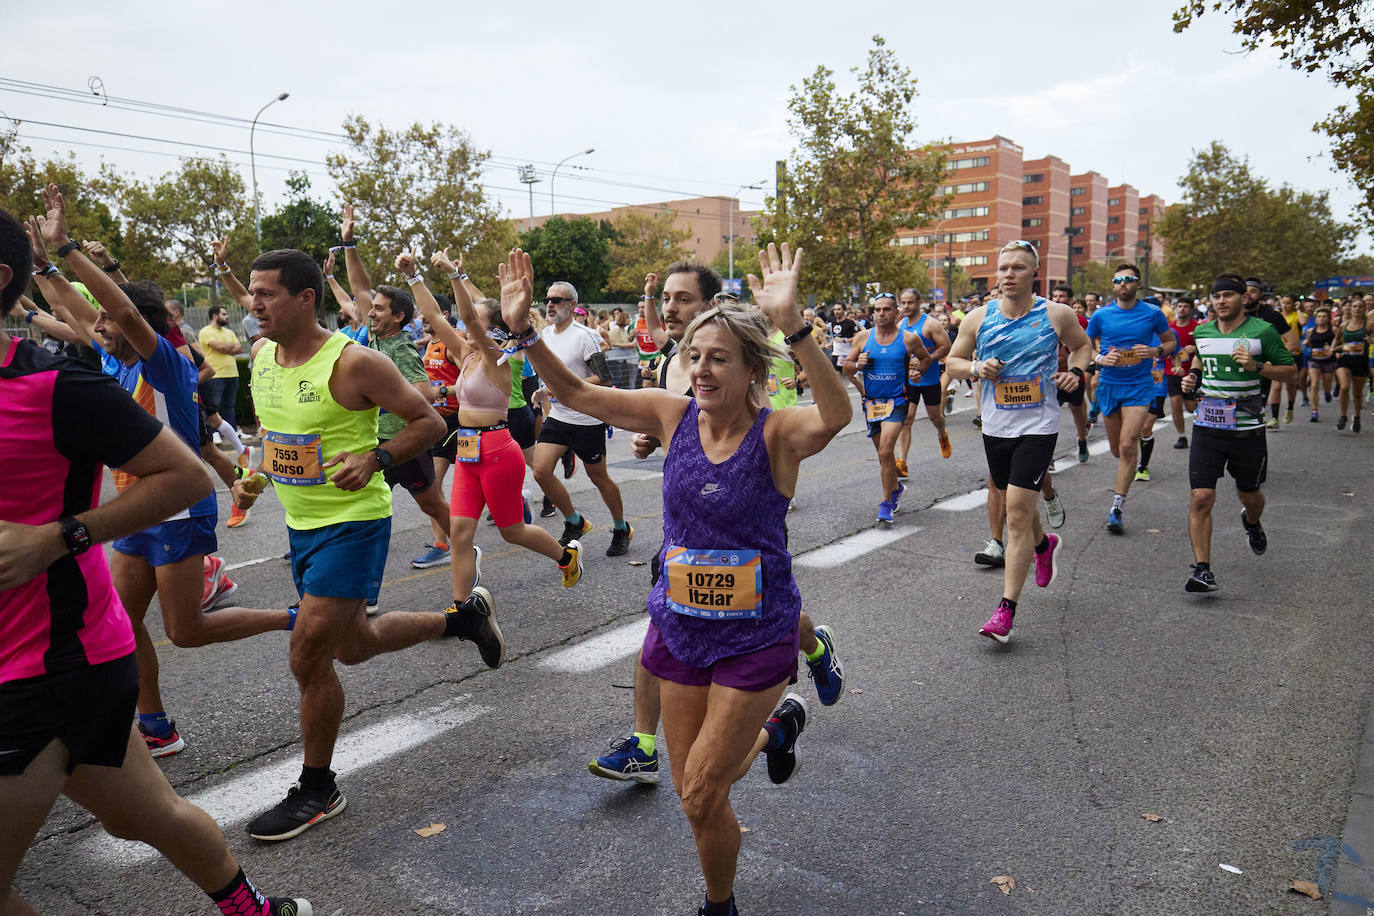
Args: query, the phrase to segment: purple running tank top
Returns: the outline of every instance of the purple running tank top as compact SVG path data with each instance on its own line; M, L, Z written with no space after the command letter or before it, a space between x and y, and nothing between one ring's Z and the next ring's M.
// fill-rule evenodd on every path
M673 435L664 466L663 491L664 544L658 556L661 572L648 599L648 611L674 658L693 667L708 667L723 658L748 653L775 644L797 627L802 602L792 574L784 527L789 501L775 487L762 431L769 409L763 407L733 455L716 465L703 452L698 425L698 408L694 399L687 407ZM717 551L748 554L757 551L761 573L757 617L721 619L675 611L669 598L670 562L677 548L690 553Z

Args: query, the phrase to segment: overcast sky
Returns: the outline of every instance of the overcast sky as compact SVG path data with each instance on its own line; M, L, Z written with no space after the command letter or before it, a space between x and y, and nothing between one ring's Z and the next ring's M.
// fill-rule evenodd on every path
M1027 158L1058 154L1077 172L1092 169L1173 202L1192 150L1219 138L1269 180L1311 190L1329 189L1339 218L1357 198L1309 128L1344 98L1322 79L1291 71L1271 53L1241 55L1227 20L1213 13L1182 35L1172 34L1170 11L1183 0L1152 0L1126 5L1089 2L871 3L624 3L528 1L497 11L491 3L446 2L293 4L278 2L68 2L11 16L0 108L36 152L71 151L90 166L105 160L149 177L176 168L176 157L227 149L248 178L248 129L144 114L15 92L11 79L82 91L98 75L108 96L246 118L283 90L291 97L270 107L262 121L333 133L350 112L396 128L418 120L456 123L493 154L485 179L513 217L528 217L531 204L514 166L532 161L543 180L535 186L535 213L549 213L549 173L559 158L593 146L560 170L555 187L558 211L584 211L695 195L732 194L740 186L771 178L793 145L785 124L788 90L821 64L836 70L847 86L849 68L863 63L873 34L882 34L919 81L917 142L1006 136L1023 146ZM267 133L260 123L256 139L259 184L269 208L283 195L287 168L306 168L320 193L330 186L322 160L338 142ZM760 206L763 192L743 191L742 207ZM1366 235L1357 250L1374 250Z

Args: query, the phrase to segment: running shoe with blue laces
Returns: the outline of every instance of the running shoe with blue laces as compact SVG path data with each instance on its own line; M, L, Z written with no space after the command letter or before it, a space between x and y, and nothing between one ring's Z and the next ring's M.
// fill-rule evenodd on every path
M441 548L433 544L426 544L427 550L421 555L410 560L410 566L419 569L425 569L447 564L451 562L451 553L448 547Z
M900 499L907 489L906 485L899 480L897 489L893 491L889 501L891 505L892 511L895 514L899 507L899 503Z
M659 780L657 748L652 754L646 754L640 747L638 737L632 735L611 744L611 752L589 762L589 771L594 775L621 781L631 781L643 784L657 784Z
M834 705L842 695L844 683L842 668L835 649L833 632L827 624L815 628L815 635L824 653L814 660L806 660L810 675L822 705L827 706Z
M1109 532L1114 534L1121 535L1125 533L1124 522L1122 510L1114 508L1109 512L1106 528Z
M893 524L893 519L892 506L889 500L883 500L878 507L877 517L877 521L888 524Z

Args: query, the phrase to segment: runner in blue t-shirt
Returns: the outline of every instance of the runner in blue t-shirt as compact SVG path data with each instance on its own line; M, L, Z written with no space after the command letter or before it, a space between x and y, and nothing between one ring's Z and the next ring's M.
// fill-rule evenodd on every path
M1108 515L1107 529L1114 534L1124 534L1123 504L1137 469L1138 441L1150 420L1148 409L1155 396L1151 368L1154 360L1173 351L1178 343L1161 309L1136 299L1140 286L1139 272L1132 264L1119 264L1114 271L1113 285L1117 300L1094 312L1089 321L1087 332L1098 352L1099 379L1096 397L1097 408L1105 419L1107 438L1118 464L1113 502Z
M874 327L857 332L851 350L843 364L843 370L860 391L867 421L868 437L872 439L878 454L883 497L878 509L877 521L891 524L905 485L899 482L895 461L895 446L909 409L906 393L908 361L914 356L919 372L924 372L930 362L930 355L916 334L901 330L897 324L896 299L892 293L880 293L872 300L871 313Z
M916 290L908 288L901 293L898 301L904 316L897 324L902 331L916 334L932 358L924 372L917 372L914 364L909 368L906 386L906 395L911 406L923 401L929 419L936 432L941 457L947 459L952 456L952 446L945 424L945 389L941 383L942 361L950 348L950 336L933 314L921 313ZM898 438L895 464L900 478L909 477L909 467L907 463L916 411L909 409Z
M158 757L176 753L186 746L166 712L159 688L157 658L144 619L154 593L159 597L165 631L175 646L187 647L234 640L273 630L288 629L293 619L289 611L225 608L208 615L202 609L204 558L216 550L217 501L212 493L189 508L146 530L112 542L111 570L115 587L134 627L139 669L139 728L151 753ZM194 453L199 453L201 432L196 369L164 336L169 320L161 289L147 281L117 285L91 263L95 279L76 269L103 307L93 329L100 349L118 361L114 375L134 401L174 431ZM114 484L122 493L135 479L115 469ZM68 264L82 256L75 253L68 256Z

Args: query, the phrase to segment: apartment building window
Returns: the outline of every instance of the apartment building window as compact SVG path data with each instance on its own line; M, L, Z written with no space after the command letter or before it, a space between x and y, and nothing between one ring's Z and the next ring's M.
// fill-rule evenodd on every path
M1079 216L1085 214L1085 208L1080 206L1071 208L1072 215Z
M990 236L989 230L977 230L957 233L943 233L938 240L938 244L986 241ZM895 246L912 246L925 248L937 242L933 235L899 237L889 243Z
M1023 183L1039 183L1043 181L1043 173L1034 173L1032 174L1027 174L1023 175Z
M1138 215L1145 215L1149 212L1147 207L1140 207L1138 210Z
M1024 196L1022 202L1023 206L1031 206L1043 204L1043 195L1033 195L1031 196Z
M1043 223L1043 218L1026 218L1022 220L1022 227L1027 228L1040 227Z
M1073 187L1070 191L1070 196L1081 196L1085 194L1087 190L1085 187Z
M986 167L990 165L990 157L985 156L949 161L946 166L947 170L960 170L964 169Z
M1106 240L1109 242L1116 242L1120 240L1119 234L1112 233L1107 235Z
M943 210L943 219L957 219L987 216L990 211L988 207L984 206L968 207Z
M972 182L942 186L938 191L939 196L954 194L981 192L986 191L990 189L990 183L986 181Z
M1072 253L1075 255L1083 254L1084 250L1084 246L1074 246L1072 249Z
M976 231L968 231L950 234L946 235L945 241L958 243L980 241L986 241L989 237L989 230L978 230Z
M1120 216L1109 216L1108 223L1113 225L1120 223Z
M968 256L966 257L960 257L955 259L955 264L962 267L977 266L982 266L988 263L988 256Z
M1148 223L1139 223L1138 226L1138 231L1144 232L1148 232L1149 227Z
M1121 198L1109 198L1108 203L1109 207L1117 207L1121 205Z

